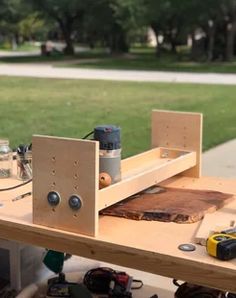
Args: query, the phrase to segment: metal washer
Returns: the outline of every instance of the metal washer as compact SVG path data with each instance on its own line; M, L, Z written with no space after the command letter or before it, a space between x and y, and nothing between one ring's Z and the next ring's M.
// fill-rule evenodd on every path
M195 251L196 250L196 246L192 244L182 244L178 246L178 250L179 249L182 251L188 251L186 252Z

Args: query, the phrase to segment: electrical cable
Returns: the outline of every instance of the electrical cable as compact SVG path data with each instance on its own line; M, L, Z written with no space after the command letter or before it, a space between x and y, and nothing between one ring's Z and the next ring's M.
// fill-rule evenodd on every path
M86 139L95 132L93 131L95 130L92 131L85 135L82 139Z
M17 185L11 187L0 189L0 192L5 191L7 191L12 190L25 185L33 181L31 180L33 179L31 179L27 180L27 181Z
M112 280L115 284L115 286L119 288L120 293L123 293L124 296L118 296L121 297L133 297L131 296L126 296L130 293L126 291L126 287L124 283L122 283L120 278L122 278L122 276L129 277L125 272L122 272L116 271L110 268L104 267L99 267L89 270L85 275L83 281L84 284L91 292L99 294L107 294L111 292L111 284ZM139 285L132 285L130 289L134 290L142 288L143 284L144 283L140 280L135 279L131 282ZM117 289L113 291L119 291ZM116 297L115 294L114 297Z
M116 273L113 269L104 267L99 267L101 268L95 268L88 271L85 275L83 281L84 284L91 292L101 294L105 294L109 292L110 286L110 282L113 280Z

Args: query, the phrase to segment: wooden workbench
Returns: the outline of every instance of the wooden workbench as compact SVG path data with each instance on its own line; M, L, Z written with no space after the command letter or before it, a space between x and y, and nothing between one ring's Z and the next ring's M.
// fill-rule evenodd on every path
M31 184L14 190L0 193L0 201L3 205L0 209L0 237L69 253L116 264L149 272L190 282L197 284L229 291L236 292L236 259L226 262L217 260L207 255L205 247L198 245L196 251L192 252L183 252L178 249L178 244L193 242L194 235L200 223L188 224L182 224L147 221L136 221L119 218L104 216L99 219L99 233L97 238L90 237L79 234L64 231L33 224L32 221L32 199L30 196L18 201L12 202L12 198L31 189ZM183 177L174 177L161 184L166 186L183 188L216 190L236 195L236 180L203 177L198 179ZM225 209L231 217L236 215L236 200L227 205ZM0 188L13 185L20 183L15 179L8 179L4 180L0 180Z

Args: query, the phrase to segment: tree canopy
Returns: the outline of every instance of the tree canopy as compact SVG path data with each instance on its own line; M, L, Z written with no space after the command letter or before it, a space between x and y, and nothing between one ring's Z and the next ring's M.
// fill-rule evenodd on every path
M74 42L79 41L87 43L92 47L98 44L109 48L111 52L127 52L132 42L136 42L138 34L140 40L145 38L143 34L148 27L152 28L158 40L162 37L163 41L158 43L156 53L160 54L165 48L176 54L177 46L186 43L187 38L191 37L192 42L191 53L193 59L202 59L213 60L217 59L232 60L236 51L235 39L236 33L236 0L206 0L202 1L196 0L124 0L59 0L0 0L0 35L6 34L13 35L33 36L39 34L40 30L51 31L59 32L66 44L65 54L74 54Z

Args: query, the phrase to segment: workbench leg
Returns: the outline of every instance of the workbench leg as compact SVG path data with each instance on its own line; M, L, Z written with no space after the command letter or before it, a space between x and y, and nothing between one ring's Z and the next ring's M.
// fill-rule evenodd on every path
M21 246L20 244L16 242L12 242L11 245L9 252L10 266L10 278L11 288L17 291L20 291L21 289Z

